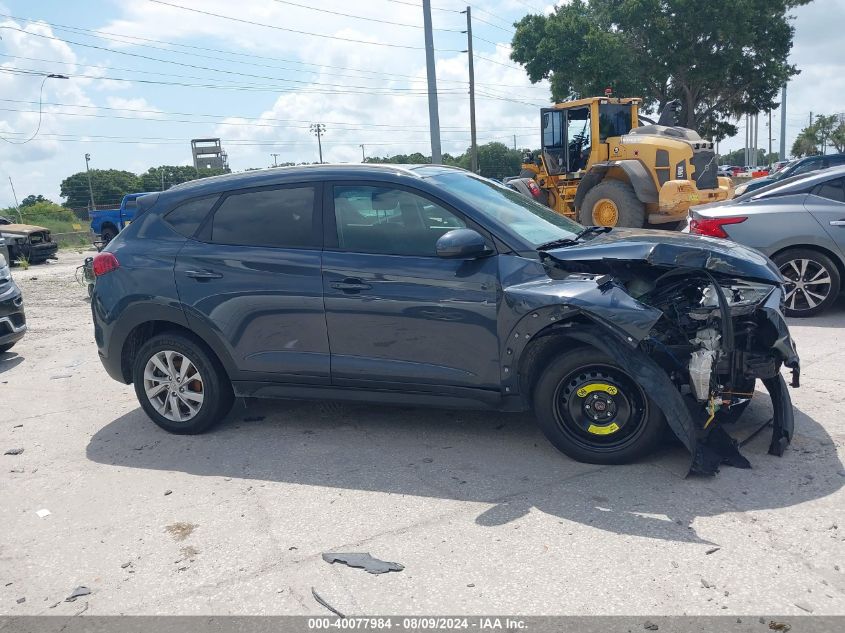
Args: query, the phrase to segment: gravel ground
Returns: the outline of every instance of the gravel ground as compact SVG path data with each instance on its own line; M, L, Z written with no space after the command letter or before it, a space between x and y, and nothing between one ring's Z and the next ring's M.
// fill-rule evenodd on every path
M23 447L20 455L0 455L0 614L329 614L311 596L311 588L346 614L761 614L845 614L845 473L841 459L845 437L845 374L842 370L845 301L824 317L791 323L803 361L802 388L791 391L796 409L796 438L783 458L768 457L765 433L744 448L754 467L750 472L728 468L712 479L678 477L684 452L669 446L643 463L621 467L600 467L575 463L552 449L527 416L399 408L261 401L239 402L230 418L211 433L197 437L170 436L156 427L140 412L132 388L109 380L98 360L86 293L73 279L83 254L62 252L60 262L13 271L24 292L31 331L12 352L0 355L0 452ZM322 552L363 552L404 565L404 571L377 575L321 560ZM745 433L768 418L767 398L756 398L743 420ZM74 587L90 587L91 594L65 603Z

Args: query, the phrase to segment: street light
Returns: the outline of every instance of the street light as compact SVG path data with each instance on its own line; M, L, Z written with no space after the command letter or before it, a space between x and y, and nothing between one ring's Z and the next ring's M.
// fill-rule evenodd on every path
M92 185L91 175L89 166L89 162L91 158L91 154L87 153L85 155L86 169L89 187L90 200L91 210L95 210L95 206L93 190Z

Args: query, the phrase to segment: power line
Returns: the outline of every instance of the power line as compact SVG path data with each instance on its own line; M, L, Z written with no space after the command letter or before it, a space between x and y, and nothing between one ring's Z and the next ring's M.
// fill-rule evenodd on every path
M228 118L239 118L247 120L236 124L263 127L262 123L249 123L245 121L267 121L285 123L299 123L308 124L311 119L285 119L261 117L254 118L228 114L213 114L186 112L169 112L158 110L130 108L118 108L105 106L68 104L55 102L44 102L44 106L53 106L113 111L118 112L134 112L144 114L203 117L223 119ZM396 125L347 121L324 121L324 123L334 126L352 126L352 129L367 127L389 130L418 131L428 131L427 127L421 126L417 127L404 125ZM537 126L509 126L505 128L488 128L480 131L489 132L507 131L513 129L535 129ZM32 101L0 98L0 102L26 104L34 104L38 102ZM445 126L441 129L449 130L468 131L467 127L453 126ZM82 116L88 113L72 113L47 111L51 114L57 114ZM167 119L152 119L145 117L130 117L134 120L141 119L151 121L167 121ZM119 118L113 115L108 116L91 114L87 116L94 116L106 118ZM220 122L221 125L235 125L235 122ZM197 123L218 123L214 121L197 121ZM20 110L6 109L8 111L18 111Z
M273 0L278 3L293 6L322 13L355 19L397 26L420 29L424 28L421 25L396 22L382 19L339 12L326 9L322 9L285 0ZM436 31L460 33L461 29L453 29L435 28L432 30Z
M46 81L51 78L68 79L65 76L56 74L45 74L39 88L39 97L38 122L35 131L30 137L23 141L15 140L10 140L0 135L0 139L10 144L17 145L23 145L28 143L34 139L38 134L40 130L42 122L43 106L43 91Z
M400 44L369 41L317 33L262 23L224 15L171 3L161 0L147 0L150 2L183 10L255 26L315 37L338 40L360 44L372 45L415 50L423 50L423 47ZM454 49L441 49L441 52L461 52L460 50Z

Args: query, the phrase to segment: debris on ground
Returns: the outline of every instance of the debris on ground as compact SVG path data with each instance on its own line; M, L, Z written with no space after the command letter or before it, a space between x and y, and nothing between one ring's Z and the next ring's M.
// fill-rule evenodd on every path
M88 587L84 586L78 586L72 591L71 595L66 598L64 602L74 602L77 598L88 595L92 593Z
M198 525L186 522L179 522L166 526L165 529L175 540L182 541L189 537Z
M19 455L23 453L24 452L24 448L13 448L6 451L5 451L4 455Z
M705 553L706 555L710 555L720 550L722 548L718 547L714 547L710 549L708 549Z
M36 511L36 515L40 518L45 518L45 517L50 515L51 513L47 508Z
M368 573L375 574L380 574L392 571L401 571L405 568L402 564L384 561L373 557L368 553L323 553L322 558L327 562L331 564L339 562L355 568L364 568Z
M333 607L320 596L312 586L311 591L312 595L317 602L330 611L341 618L346 618L346 616L342 613Z
M125 569L131 566L132 564L132 562L130 560L129 562L123 563L121 566L122 569Z
M647 619L643 626L644 629L651 630L655 631L659 629L658 625L654 623Z
M799 602L794 602L793 604L800 609L809 613L812 613L814 610L812 606L807 603L802 601L797 601Z
M61 375L56 375L50 376L50 379L53 380L64 379L73 377L69 374L59 374Z
M715 588L716 585L710 582L703 578L701 578L701 585L705 588L709 589L711 588Z
M168 495L172 494L172 490L169 490L169 489L164 492L164 496L168 496Z
M25 597L20 597L22 598L18 598L16 601L17 604L21 604L27 601Z
M792 628L790 624L783 622L777 622L772 620L768 622L768 627L770 630L779 631L784 633L788 632Z

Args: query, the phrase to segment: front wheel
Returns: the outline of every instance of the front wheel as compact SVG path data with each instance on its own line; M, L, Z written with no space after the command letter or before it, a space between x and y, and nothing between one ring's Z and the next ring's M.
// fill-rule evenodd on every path
M585 195L578 213L579 221L583 224L589 226L627 227L642 228L645 224L646 216L644 203L638 199L633 188L629 183L618 180L604 180L594 187Z
M107 244L117 236L117 230L111 226L107 226L102 229L101 236L103 243Z
M664 416L632 376L601 351L590 348L580 348L563 355L552 361L537 382L533 395L534 411L540 428L552 444L562 452L578 461L597 464L621 464L633 461L652 451L660 442L665 424Z
M829 257L818 251L798 248L787 250L775 256L773 260L787 281L784 301L786 317L807 317L814 316L825 310L835 301L840 289L840 277L838 269Z
M232 385L224 370L205 348L190 338L176 333L166 333L152 338L138 351L133 368L133 381L137 397L146 414L160 427L172 433L181 434L197 434L206 431L226 416L231 408L233 401Z

